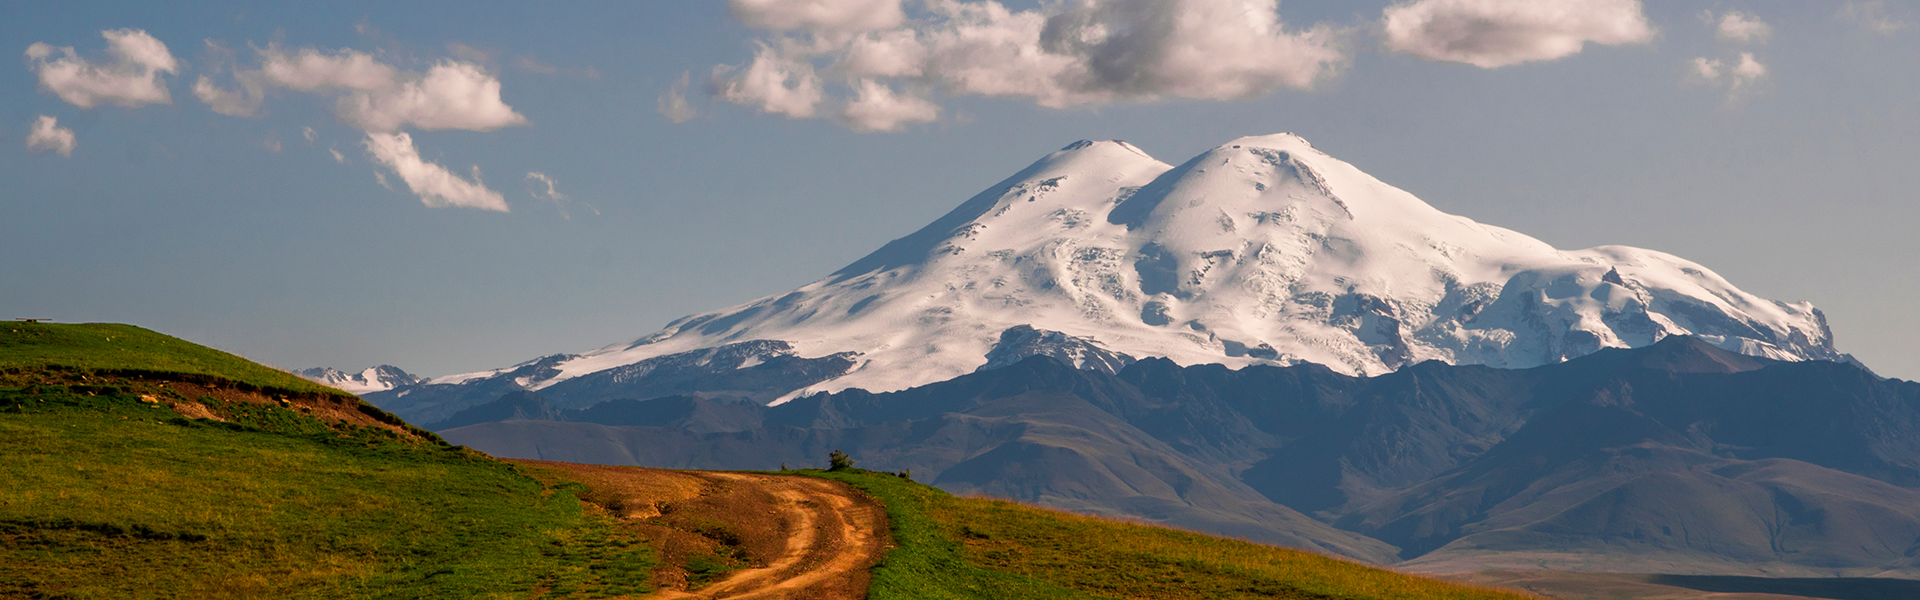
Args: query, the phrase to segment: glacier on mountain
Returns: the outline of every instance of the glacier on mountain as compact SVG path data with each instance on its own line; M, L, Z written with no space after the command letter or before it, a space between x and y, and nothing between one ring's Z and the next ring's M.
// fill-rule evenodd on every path
M1673 335L1695 335L1730 351L1783 360L1839 360L1823 315L1810 304L1772 301L1743 292L1705 267L1666 253L1617 245L1565 251L1516 232L1447 214L1287 134L1239 138L1174 167L1120 141L1074 143L1000 182L929 225L812 284L736 306L678 319L652 335L586 353L543 358L540 370L504 369L431 380L445 385L514 374L514 387L537 390L652 359L765 340L766 356L735 357L743 369L780 357L836 357L839 372L822 372L785 396L853 388L890 391L936 382L1041 352L1085 368L1111 368L1144 357L1165 357L1181 364L1321 364L1341 373L1375 375L1428 360L1518 368L1559 362L1611 347L1643 347Z

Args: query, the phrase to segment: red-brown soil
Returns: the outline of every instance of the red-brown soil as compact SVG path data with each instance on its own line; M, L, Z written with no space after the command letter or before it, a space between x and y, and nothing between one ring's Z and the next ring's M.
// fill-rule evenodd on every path
M884 509L876 500L839 482L790 475L681 471L521 460L513 460L541 479L578 481L591 488L582 499L628 521L659 553L661 565L654 572L659 598L743 599L855 599L866 597L868 569L879 560L889 543ZM698 568L716 559L735 568L715 578Z

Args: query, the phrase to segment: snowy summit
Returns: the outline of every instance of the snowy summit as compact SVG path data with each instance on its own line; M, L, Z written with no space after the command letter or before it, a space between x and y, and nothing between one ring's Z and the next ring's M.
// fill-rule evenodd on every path
M422 379L391 365L379 365L351 374L327 367L303 369L292 371L297 376L350 393L358 395L390 390L419 383Z
M930 383L1037 354L1051 355L1084 368L1113 370L1141 357L1165 357L1181 364L1320 364L1346 374L1380 374L1427 360L1519 368L1563 361L1609 347L1642 347L1672 335L1696 335L1731 351L1785 360L1839 359L1822 314L1809 304L1778 302L1747 294L1701 265L1662 252L1619 246L1564 251L1519 233L1447 214L1318 150L1297 135L1281 134L1236 139L1173 167L1122 141L1078 141L970 199L940 219L825 278L790 292L676 320L658 333L584 354L552 356L517 368L440 378L432 385L512 378L514 388L539 390L596 373L612 381L643 376L664 356L724 369L745 369L776 359L835 358L834 367L786 395L854 388L885 392Z

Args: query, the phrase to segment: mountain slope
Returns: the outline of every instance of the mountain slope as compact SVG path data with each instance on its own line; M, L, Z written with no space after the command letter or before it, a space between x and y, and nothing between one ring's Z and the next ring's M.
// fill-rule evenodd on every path
M440 433L452 441L506 456L686 468L765 469L843 448L882 470L904 469L947 490L1007 497L1097 514L1115 514L1433 571L1503 568L1613 569L1710 574L1870 575L1920 573L1912 555L1920 537L1920 383L1880 379L1850 363L1778 361L1735 354L1698 338L1674 337L1644 348L1604 350L1575 360L1521 370L1428 362L1376 377L1352 377L1319 366L1181 367L1165 359L1147 358L1109 374L1041 357L904 391L878 394L857 390L807 396L777 405L686 396L608 402L585 409L550 411L533 391L470 410Z
M1809 304L1776 302L1747 294L1700 265L1664 253L1616 245L1564 252L1525 235L1446 214L1287 134L1236 139L1174 168L1123 142L1081 142L1065 148L979 194L933 223L822 279L791 292L676 320L657 334L578 355L560 355L508 369L435 379L435 386L488 385L537 390L576 388L574 402L645 397L646 375L621 368L669 357L695 357L727 347L744 354L734 369L761 368L771 361L812 361L805 376L764 377L754 395L787 398L815 391L906 389L1044 352L1083 367L1112 371L1142 357L1166 357L1182 365L1321 364L1344 374L1376 375L1429 360L1519 368L1555 363L1611 347L1642 347L1673 335L1693 335L1745 354L1788 360L1839 359L1821 314Z

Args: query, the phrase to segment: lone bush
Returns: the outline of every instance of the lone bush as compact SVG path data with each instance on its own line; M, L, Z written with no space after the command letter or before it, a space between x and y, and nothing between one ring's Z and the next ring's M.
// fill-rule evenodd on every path
M841 471L851 469L856 462L855 460L845 453L836 449L831 452L829 456L830 464L829 471Z

